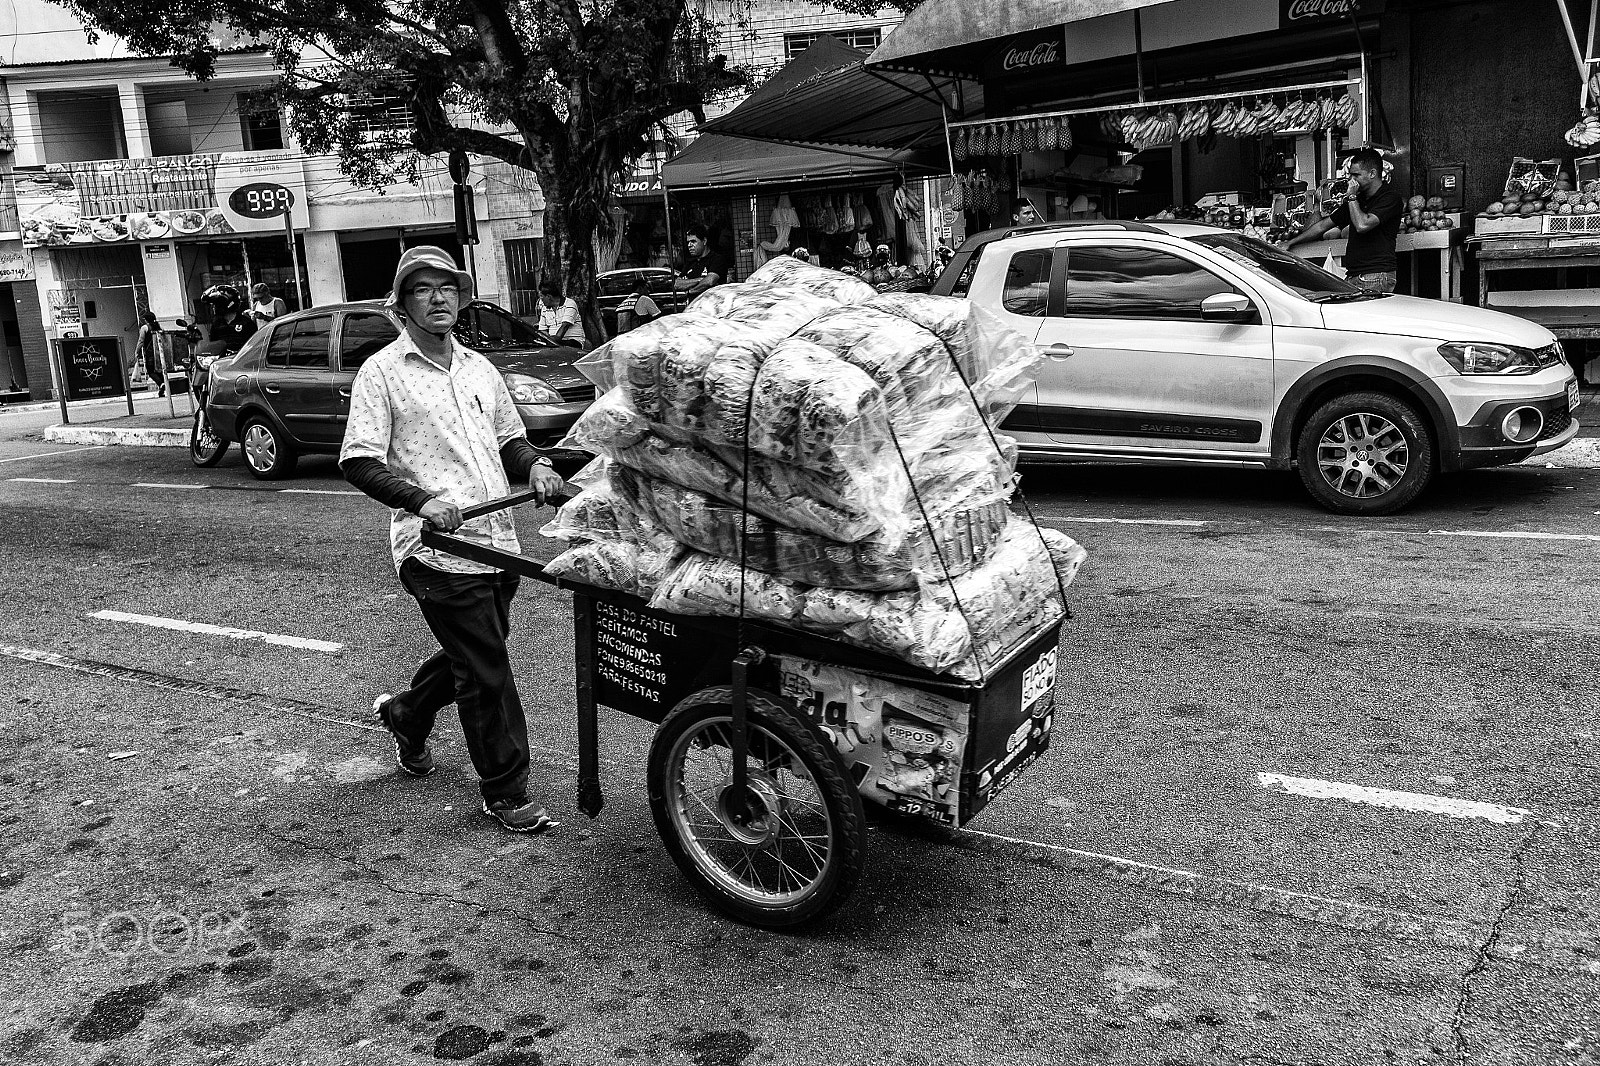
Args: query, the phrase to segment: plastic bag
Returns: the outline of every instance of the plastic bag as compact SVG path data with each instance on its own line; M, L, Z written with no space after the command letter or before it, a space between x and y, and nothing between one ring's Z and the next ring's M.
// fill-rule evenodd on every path
M548 576L579 582L649 598L685 552L682 546L664 534L646 538L623 537L618 539L587 541L576 544L544 565Z
M655 609L690 615L723 616L741 613L741 589L744 613L764 619L791 622L799 616L804 603L804 592L797 584L747 569L742 573L737 563L701 554L690 554L667 575L651 599L650 606Z
M862 303L876 295L876 291L867 283L842 272L800 261L791 256L783 255L772 258L750 275L746 282L753 285L766 285L800 290L830 299L841 304Z
M1006 325L999 317L967 300L911 293L881 293L864 305L916 323L939 338L962 379L971 386L974 398L991 425L996 426L1011 412L1037 377L1044 356L1029 339Z
M789 336L817 315L840 305L839 301L825 294L782 285L746 282L719 285L705 291L690 304L688 310L726 320L748 322Z

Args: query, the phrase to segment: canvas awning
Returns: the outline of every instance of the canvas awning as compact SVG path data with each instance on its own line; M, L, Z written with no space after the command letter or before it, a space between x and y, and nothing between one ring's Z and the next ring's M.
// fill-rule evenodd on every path
M931 78L922 74L883 73L865 69L866 54L823 35L727 114L700 126L701 132L788 144L901 150L942 149L946 112L956 119L981 113L981 94L945 78Z
M872 52L866 63L868 69L883 72L918 72L935 76L977 79L983 74L999 39L1051 29L1104 16L1123 14L1175 1L1166 0L925 0Z
M703 133L662 169L662 179L668 188L676 191L800 182L831 182L885 179L900 171L912 175L944 172L944 151L928 152L855 149L848 153Z

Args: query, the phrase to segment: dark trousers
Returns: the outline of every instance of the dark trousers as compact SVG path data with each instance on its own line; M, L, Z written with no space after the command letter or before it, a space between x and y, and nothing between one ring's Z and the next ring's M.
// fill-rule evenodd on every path
M417 602L441 649L418 666L409 689L397 695L392 706L395 726L409 741L420 742L431 733L439 710L455 701L465 739L485 799L522 798L528 785L529 749L526 721L510 667L506 643L509 630L509 609L520 579L505 573L471 574L444 572L410 557L400 566L400 580Z

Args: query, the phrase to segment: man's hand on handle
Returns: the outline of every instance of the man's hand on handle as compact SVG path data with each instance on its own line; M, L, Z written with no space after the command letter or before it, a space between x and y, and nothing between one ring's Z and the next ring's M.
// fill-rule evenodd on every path
M463 524L460 509L455 505L440 498L433 498L423 505L418 513L426 522L434 528L446 533L453 532Z
M543 463L537 463L532 468L529 478L529 489L536 494L536 503L541 506L550 498L563 492L566 485L564 478L552 467Z

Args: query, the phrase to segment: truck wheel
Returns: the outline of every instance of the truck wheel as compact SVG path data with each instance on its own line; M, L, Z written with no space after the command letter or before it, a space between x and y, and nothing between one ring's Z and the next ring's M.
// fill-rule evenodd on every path
M191 429L190 447L191 461L197 467L207 468L216 466L222 459L228 448L230 442L218 436L203 406L196 408Z
M242 451L248 468L253 476L261 480L278 480L290 476L297 465L298 455L271 423L262 418L258 417L247 422L240 434Z
M1436 461L1431 433L1415 407L1384 392L1357 392L1336 397L1321 405L1305 423L1298 438L1296 454L1299 475L1308 492L1326 508L1342 515L1387 515L1408 506L1433 480Z
M814 919L842 904L857 883L863 866L864 817L860 799L837 755L800 713L769 697L752 692L748 698L747 731L748 788L742 797L731 788L732 689L717 686L688 697L662 722L651 744L647 773L649 796L656 827L671 857L683 873L716 908L740 921L766 928L786 928Z

